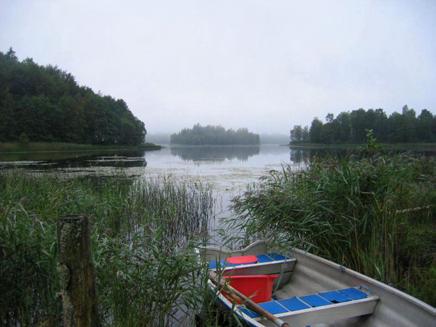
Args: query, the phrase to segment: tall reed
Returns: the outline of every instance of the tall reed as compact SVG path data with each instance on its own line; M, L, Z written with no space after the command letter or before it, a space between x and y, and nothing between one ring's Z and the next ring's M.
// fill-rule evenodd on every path
M234 208L239 216L229 221L229 229L237 230L246 237L247 242L250 238L263 237L274 239L279 243L306 249L382 281L392 284L409 292L434 305L436 301L434 290L436 286L436 262L434 261L436 249L436 223L434 218L436 210L436 163L434 159L412 157L405 155L372 155L368 157L349 156L341 159L335 158L319 160L314 160L305 171L294 172L290 166L285 166L282 171L273 171L258 184L250 188L241 196L234 199Z
M88 215L91 220L93 253L97 276L97 291L103 324L113 326L158 326L179 325L184 321L191 321L192 315L202 302L203 293L201 287L207 269L199 264L192 250L193 242L206 236L209 220L213 218L214 201L210 187L197 182L181 182L166 178L150 180L135 180L119 176L108 178L79 178L67 179L59 177L35 176L16 173L0 174L0 299L0 325L25 326L45 325L50 326L60 325L60 303L57 293L59 289L57 268L56 223L59 216L78 213Z

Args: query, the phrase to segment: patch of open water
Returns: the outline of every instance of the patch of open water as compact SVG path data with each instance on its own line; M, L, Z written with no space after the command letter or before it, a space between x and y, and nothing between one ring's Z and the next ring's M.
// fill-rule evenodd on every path
M216 205L216 218L210 222L209 231L213 239L217 234L213 231L222 226L222 219L232 214L229 208L232 198L246 190L248 184L254 183L262 176L275 169L281 169L282 164L291 164L297 169L303 169L308 162L310 153L304 150L291 150L286 146L270 145L260 146L215 146L165 147L158 151L100 152L46 153L12 154L0 154L0 170L17 169L36 174L61 175L67 177L90 175L103 178L107 176L123 175L135 178L154 178L164 176L169 176L181 180L197 180L211 185L215 195Z

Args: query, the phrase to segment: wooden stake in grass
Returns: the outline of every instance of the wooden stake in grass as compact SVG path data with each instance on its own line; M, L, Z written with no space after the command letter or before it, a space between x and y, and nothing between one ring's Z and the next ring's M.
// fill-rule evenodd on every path
M91 259L90 234L88 220L87 216L68 216L59 219L57 232L59 252L59 266L61 286L61 293L63 305L63 319L64 327L100 327L97 311L97 303L95 287L95 277L94 268Z

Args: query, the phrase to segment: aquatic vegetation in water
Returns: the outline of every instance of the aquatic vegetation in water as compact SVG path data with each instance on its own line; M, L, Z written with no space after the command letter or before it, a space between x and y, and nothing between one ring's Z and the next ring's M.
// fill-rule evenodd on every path
M282 171L272 171L256 185L250 188L242 195L234 199L234 209L239 216L228 221L228 228L233 231L229 239L244 235L246 244L250 239L264 237L275 240L279 243L303 248L406 291L435 306L436 302L434 290L436 286L434 254L436 247L435 209L436 197L436 164L433 158L416 158L405 155L388 156L375 154L368 157L348 156L350 157L314 160L306 170L296 172L289 166L284 166Z
M193 243L207 236L208 222L213 218L214 202L211 189L206 185L196 182L177 182L169 178L146 180L135 180L120 176L105 178L71 178L24 175L16 173L0 174L0 293L0 320L2 325L6 324L27 326L40 324L59 325L61 308L57 293L59 289L57 262L56 223L58 218L64 215L81 213L89 216L92 227L92 247L97 279L97 292L100 312L104 325L119 326L166 326L190 319L203 300L202 285L206 270L197 260L192 250Z

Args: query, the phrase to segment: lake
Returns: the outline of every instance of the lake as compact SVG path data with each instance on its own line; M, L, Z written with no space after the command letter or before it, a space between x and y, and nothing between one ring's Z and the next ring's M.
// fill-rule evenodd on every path
M232 197L244 191L247 185L254 182L261 176L274 169L281 169L282 164L292 164L297 169L304 168L313 152L309 150L290 150L287 146L271 145L264 145L260 146L196 146L172 147L168 146L156 151L142 151L69 152L8 153L0 153L0 170L21 169L27 172L46 174L61 174L67 176L89 175L108 176L121 173L133 177L153 178L164 175L182 179L197 179L212 186L216 195L218 212L217 216L224 216L228 212L227 208Z
M271 170L279 170L283 164L289 164L297 170L305 167L313 156L333 152L333 150L291 149L287 146L271 145L259 146L180 146L174 147L166 146L160 150L150 151L127 151L79 152L48 152L26 153L0 153L0 170L18 169L38 174L60 174L66 176L94 175L98 177L111 176L115 174L123 174L131 177L142 178L155 178L159 176L171 176L177 179L195 179L211 185L216 195L217 205L217 225L223 217L230 215L228 207L232 198L245 190L248 184L256 182L258 178L266 174Z
M59 175L67 178L77 176L95 176L97 179L120 174L134 178L152 179L161 176L172 176L176 179L194 179L211 185L216 195L217 205L216 219L209 221L207 233L210 243L221 244L220 234L215 232L217 228L223 227L222 219L232 214L228 207L233 197L244 191L249 184L256 181L271 170L280 170L283 164L289 164L296 170L305 169L315 155L331 154L333 150L290 149L286 146L270 145L261 146L207 147L168 147L154 151L76 152L0 153L0 172L16 169L35 174ZM177 310L170 319L187 320L186 326L192 325L191 315L187 315L183 310ZM182 325L177 321L172 325L177 326ZM335 154L346 152L342 150Z

